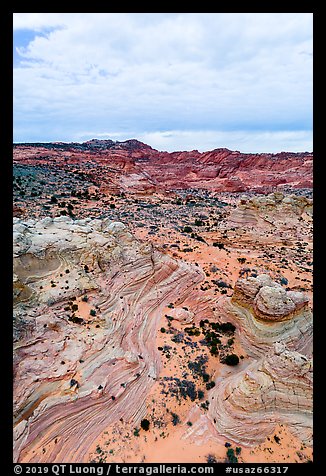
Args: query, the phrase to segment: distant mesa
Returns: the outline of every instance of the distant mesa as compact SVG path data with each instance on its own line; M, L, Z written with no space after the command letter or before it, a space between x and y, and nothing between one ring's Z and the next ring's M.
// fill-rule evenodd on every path
M21 143L15 143L14 148L19 146L38 147L44 147L50 149L77 149L81 150L98 149L115 149L130 150L149 149L154 150L150 146L146 144L135 139L131 139L124 141L116 141L109 139L92 139L82 143L76 142L43 142Z
M50 143L26 143L14 144L14 162L29 165L46 165L50 163L58 167L73 164L87 168L90 161L98 166L106 166L110 163L111 171L107 170L106 180L112 184L121 192L134 192L139 193L142 186L146 194L156 191L166 191L175 189L198 188L214 192L244 192L249 191L262 194L285 190L312 189L313 183L312 168L314 154L307 152L295 153L291 152L269 153L243 153L225 148L217 148L211 151L199 152L197 150L169 152L159 151L136 139L117 141L109 139L92 139L82 143L73 142L69 143L58 142ZM104 186L103 176L101 177L99 185ZM94 173L91 181L97 180Z
M131 139L124 141L114 141L109 139L105 140L97 139L92 139L81 144L90 148L101 149L109 149L111 148L120 149L118 148L130 150L149 149L154 150L150 146L136 139Z

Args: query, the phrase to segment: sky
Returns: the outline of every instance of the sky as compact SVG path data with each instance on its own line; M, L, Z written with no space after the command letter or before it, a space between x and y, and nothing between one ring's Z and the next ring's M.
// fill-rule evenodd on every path
M195 150L204 151L222 147L247 152L312 151L312 81L313 13L13 13L14 45L13 97L14 101L14 142L82 142L93 138L119 140L138 139L160 150Z

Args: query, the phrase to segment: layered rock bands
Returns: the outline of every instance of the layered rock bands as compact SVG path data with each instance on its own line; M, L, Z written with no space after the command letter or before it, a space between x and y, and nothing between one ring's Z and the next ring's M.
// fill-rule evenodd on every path
M219 434L242 445L254 446L264 441L267 436L271 434L279 423L286 424L292 432L308 445L312 443L312 316L306 296L300 292L288 291L266 275L237 280L232 298L224 300L220 307L220 311L237 325L239 338L250 359L249 363L243 365L240 371L235 370L228 376L220 376L216 381L216 385L210 395L209 418L214 424Z
M154 249L151 244L137 241L121 223L88 219L73 221L66 216L52 219L48 218L37 221L14 221L14 328L15 334L14 351L14 453L15 461L36 462L81 462L85 460L87 451L99 434L109 425L120 419L138 424L146 412L145 399L159 372L160 360L154 345L158 322L164 306L182 296L203 279L203 274L197 267L176 261Z

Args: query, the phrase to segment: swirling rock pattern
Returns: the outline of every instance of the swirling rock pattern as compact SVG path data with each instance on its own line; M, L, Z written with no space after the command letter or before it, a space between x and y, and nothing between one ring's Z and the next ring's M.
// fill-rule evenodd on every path
M231 213L229 218L230 226L266 226L267 223L274 228L282 229L287 222L288 226L300 220L302 226L305 221L311 224L313 212L313 200L304 196L291 195L278 191L265 196L255 196L250 198L243 196L238 205Z
M263 442L268 435L272 434L278 423L287 424L290 430L304 442L308 445L312 443L312 361L305 356L295 351L290 351L282 344L276 343L266 357L251 364L242 371L217 382L218 389L212 392L210 399L209 416L216 421L216 426L220 434L242 445L253 446Z
M250 277L246 279L241 278L236 282L233 297L229 300L223 301L222 310L231 320L235 320L240 327L240 338L249 355L259 357L269 350L272 344L279 341L285 343L289 349L302 352L309 356L312 351L312 334L313 330L312 319L312 314L308 304L308 297L302 292L287 291L279 284L273 281L269 275L262 274L256 277Z
M220 434L242 445L254 446L260 443L273 432L278 423L285 423L294 434L307 444L312 444L312 315L308 305L308 300L303 293L287 291L266 275L244 279L239 279L235 285L233 297L223 301L219 308L228 318L236 323L241 343L250 358L251 362L239 371L235 369L231 376L218 378L210 396L209 416Z
M14 321L15 325L14 346L14 461L37 462L83 462L89 448L100 433L109 425L121 418L138 423L145 413L145 396L155 381L160 368L160 359L154 346L157 327L164 306L182 296L205 278L197 267L175 260L153 248L151 244L138 241L130 234L122 223L87 219L74 221L67 217L50 219L21 221L14 218Z

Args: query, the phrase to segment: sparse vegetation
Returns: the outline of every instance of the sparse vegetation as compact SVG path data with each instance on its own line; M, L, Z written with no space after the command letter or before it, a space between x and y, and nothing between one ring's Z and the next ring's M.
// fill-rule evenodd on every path
M239 362L239 357L235 354L228 354L224 359L223 361L226 365L233 366L237 365Z
M95 447L95 462L105 462L105 457L114 454L115 460L120 460L122 453L114 439L121 438L125 445L156 441L170 436L180 422L191 432L190 409L196 405L203 415L209 407L208 396L213 399L215 381L220 375L218 361L234 367L231 373L239 371L236 367L244 357L238 350L236 328L231 322L221 322L220 306L212 307L224 295L231 296L237 273L249 269L243 274L246 278L260 275L265 266L275 280L290 290L313 290L310 278L312 262L310 238L308 248L303 243L292 241L291 232L284 229L284 239L289 234L289 240L283 248L278 245L260 247L261 228L235 224L230 228L229 216L235 206L238 195L231 193L224 194L229 203L219 201L219 195L203 190L171 190L170 196L162 194L139 195L136 199L131 188L124 194L111 190L110 163L105 163L104 173L97 176L102 166L92 161L74 160L70 163L68 151L68 166L62 169L56 157L50 158L50 168L43 157L44 151L40 155L41 166L16 166L26 174L15 179L14 194L19 216L30 217L52 217L68 215L77 219L97 218L125 222L137 236L162 250L167 260L171 257L191 263L194 270L205 276L201 282L194 280L193 296L173 296L162 292L154 274L155 297L164 305L163 299L175 300L166 307L175 310L175 318L163 312L158 334L160 356L164 372L153 377L148 371L148 379L156 380L155 399L148 399L147 429L140 423L137 429L120 419L110 433L107 444ZM53 305L53 319L58 327L64 325L69 329L65 337L67 341L79 332L90 345L105 331L106 306L96 307L99 301L96 289L82 284L84 279L95 278L102 263L83 255L81 264L68 270L60 270L42 281L43 286L35 285L44 295L50 288L53 295L61 294L61 308ZM143 373L131 368L130 375L124 375L122 389L116 389L109 380L104 384L102 380L95 382L96 397L100 398L108 392L116 392L111 401L120 400L120 392L132 390ZM224 458L230 463L242 462L248 452L241 453L241 447L233 448L229 442L222 456L208 453L203 446L202 460L212 464ZM83 380L83 359L76 358L77 373L70 374L72 367L68 353L63 352L58 361L60 370L67 375L68 388L71 375ZM270 437L271 449L286 450L282 432ZM128 312L128 292L122 291L121 309ZM304 233L308 221L300 219L300 227L295 229L298 236ZM39 177L35 182L24 172L36 169ZM70 385L71 400L77 398L75 385ZM83 348L81 354L87 363L90 359L87 349ZM154 253L153 258L155 266L149 266L149 272L156 271L158 263ZM52 327L45 324L43 328L50 340ZM137 356L140 364L148 363L145 354ZM302 462L311 462L307 455L296 454ZM273 231L265 233L264 240L272 240ZM99 187L103 184L103 194L100 187L95 193L93 186ZM135 328L139 324L134 322L127 329ZM247 200L256 194L250 191ZM207 312L201 305L207 302ZM116 320L116 313L112 312L112 320ZM186 305L189 313L181 311ZM278 264L287 277L282 276ZM71 292L76 293L77 297L70 297ZM104 259L103 269L108 268ZM299 450L308 453L306 447ZM288 456L284 451L284 461ZM85 315L85 320L78 316ZM93 319L98 314L101 318Z
M141 428L146 431L148 431L149 430L150 422L148 419L143 419L141 422Z
M238 463L238 459L235 455L234 449L232 448L228 448L226 453L227 459L226 463Z
M178 415L176 413L172 412L171 411L172 423L175 426L180 423L180 419Z

